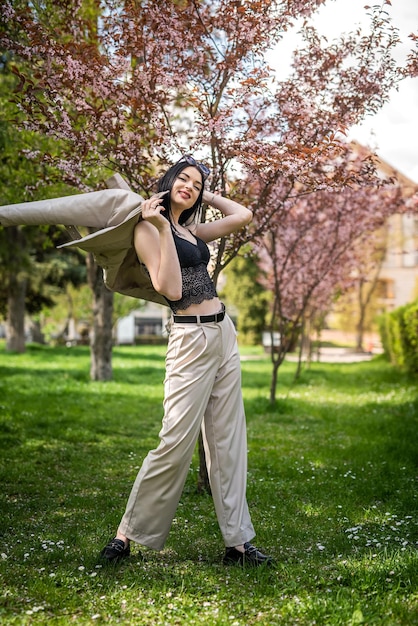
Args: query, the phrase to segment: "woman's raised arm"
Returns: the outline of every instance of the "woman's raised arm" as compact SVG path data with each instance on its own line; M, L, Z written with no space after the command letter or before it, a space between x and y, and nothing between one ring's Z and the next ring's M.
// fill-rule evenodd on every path
M217 209L223 214L223 218L209 222L196 224L196 235L206 242L209 242L237 231L251 222L252 218L252 212L244 206L230 199L205 190L203 194L203 201Z

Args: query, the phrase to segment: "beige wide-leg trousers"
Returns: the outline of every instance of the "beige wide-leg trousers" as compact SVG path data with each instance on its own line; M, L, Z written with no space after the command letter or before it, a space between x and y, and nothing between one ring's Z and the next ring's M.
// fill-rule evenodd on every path
M255 536L246 501L247 450L245 418L241 390L241 372L234 325L227 314L222 322L188 324L172 323L166 361L164 413L159 446L147 455L135 481L118 531L133 541L157 550L163 549L183 490L201 426L212 494L219 525L226 546L241 545Z

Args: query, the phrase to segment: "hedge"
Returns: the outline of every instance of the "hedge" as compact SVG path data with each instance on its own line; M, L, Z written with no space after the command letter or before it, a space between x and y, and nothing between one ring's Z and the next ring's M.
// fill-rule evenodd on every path
M385 355L394 365L407 372L413 374L418 374L418 299L410 304L398 308L391 312L384 314L380 320L380 332L381 340Z

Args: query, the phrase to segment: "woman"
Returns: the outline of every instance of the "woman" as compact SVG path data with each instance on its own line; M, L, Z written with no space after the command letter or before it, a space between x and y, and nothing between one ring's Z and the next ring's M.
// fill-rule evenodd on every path
M163 547L179 502L200 430L202 430L208 472L216 513L226 548L223 562L227 564L270 565L273 561L249 543L255 534L246 503L247 448L244 411L242 399L240 366L235 329L218 297L207 270L209 259L208 242L235 232L250 222L253 214L235 201L205 191L204 184L210 170L187 155L168 170L159 183L159 193L142 203L142 219L134 229L134 246L139 259L148 270L154 289L166 299L173 312L166 361L164 413L159 446L147 455L135 481L122 519L116 535L102 551L100 556L107 561L116 561L130 555L130 540L159 551ZM223 218L201 224L197 219L202 202L210 204L223 214Z

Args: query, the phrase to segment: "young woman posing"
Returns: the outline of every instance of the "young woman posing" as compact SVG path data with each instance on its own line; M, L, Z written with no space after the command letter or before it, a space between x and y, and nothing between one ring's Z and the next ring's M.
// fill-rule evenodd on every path
M134 246L139 259L147 267L154 289L165 298L173 312L166 358L166 375L164 383L164 414L158 447L148 453L137 476L116 535L101 552L101 557L107 561L119 560L130 555L130 540L158 551L163 548L181 496L200 430L202 430L208 474L217 517L225 547L224 564L272 565L272 558L263 554L249 542L255 535L246 501L247 448L245 418L241 389L241 375L235 328L218 296L207 269L209 254L207 243L236 231L249 223L253 215L247 208L233 201L206 191L203 185L210 170L187 155L168 170L159 182L158 193L142 203L142 218L134 230ZM223 214L221 219L201 224L198 219L202 202L210 204Z

